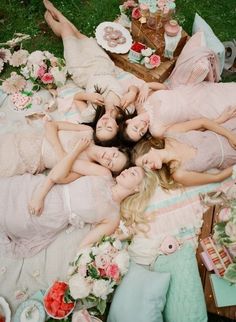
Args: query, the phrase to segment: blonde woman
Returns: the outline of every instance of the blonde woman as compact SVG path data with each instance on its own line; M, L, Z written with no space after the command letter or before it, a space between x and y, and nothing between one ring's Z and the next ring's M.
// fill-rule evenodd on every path
M112 234L118 226L120 221L120 204L128 197L135 194L138 198L129 201L129 209L136 208L137 199L143 210L155 188L156 180L155 176L149 174L141 167L133 167L123 171L114 181L111 176L85 176L73 182L66 185L63 184L71 170L72 165L77 156L80 151L84 143L82 139L71 153L64 158L53 168L48 176L26 174L22 176L17 176L9 178L0 178L0 229L1 233L0 244L0 253L4 253L7 257L23 258L32 256L50 244L56 237L59 232L67 228L69 223L75 227L80 227L82 222L86 223L93 224L93 229L89 231L78 246L82 248L87 246L101 239L102 236ZM148 191L148 195L143 199L143 193ZM28 210L27 207L28 200L31 199L28 205ZM55 185L55 183L60 183L60 185ZM15 210L17 204L17 213ZM151 190L148 189L152 186Z

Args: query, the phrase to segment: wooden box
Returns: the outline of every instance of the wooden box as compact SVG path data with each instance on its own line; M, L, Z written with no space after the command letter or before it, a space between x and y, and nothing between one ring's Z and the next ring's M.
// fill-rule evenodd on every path
M141 24L138 20L132 19L131 31L133 39L142 43L143 43L149 47L156 49L156 53L160 56L162 61L168 60L168 58L165 58L164 55L165 44L164 37L164 29L163 27L157 30L159 31L157 32L147 27L147 24ZM188 35L183 29L182 32L182 36L174 53L174 57L178 57L187 40L188 36Z
M145 66L138 64L130 62L128 58L128 54L119 54L111 53L109 52L108 54L117 66L123 69L148 82L162 82L166 80L170 74L174 67L175 63L175 59L162 62L159 67L152 69L147 69Z

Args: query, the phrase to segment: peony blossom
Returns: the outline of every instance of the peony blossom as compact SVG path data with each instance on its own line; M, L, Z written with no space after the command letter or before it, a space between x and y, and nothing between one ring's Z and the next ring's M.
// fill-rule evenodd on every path
M50 72L52 75L54 79L54 83L55 83L57 87L60 87L64 85L66 81L67 69L66 67L65 67L60 70L59 67L52 67L50 70Z
M8 94L12 94L20 91L23 90L26 85L26 80L21 76L14 72L12 72L11 75L12 76L4 81L3 80L2 87L3 91L7 93Z
M139 7L135 7L137 8L133 8L131 16L133 17L131 18L138 20L140 17L141 19L142 14L141 16L141 11Z
M106 275L111 278L117 282L119 280L120 272L117 264L113 264L109 265L106 269Z
M159 55L153 54L154 55L150 56L150 64L153 66L158 67L160 65L161 61L161 60Z
M0 49L0 59L3 60L4 64L5 63L9 61L11 57L11 53L9 49L1 48Z
M45 84L49 84L53 83L53 81L54 79L52 74L50 73L46 73L42 76L44 77L41 77L41 81Z
M95 257L95 264L97 268L101 269L105 269L109 266L110 262L110 257L108 255L104 254L100 254Z
M113 259L113 263L117 265L119 269L121 274L123 275L127 273L129 266L130 262L130 258L128 252L126 251L120 251L117 256Z
M71 296L76 300L77 299L81 299L85 298L90 294L91 290L91 283L90 283L84 278L79 274L74 274L69 280L69 287Z
M38 50L33 52L29 55L28 60L28 64L32 64L41 65L43 61L44 61L46 57L45 57L43 52Z
M53 54L48 51L43 51L43 56L44 54L45 58L50 60L54 58L56 58Z
M109 281L107 280L99 279L101 280L95 280L93 284L92 293L97 297L99 297L103 299L104 300L106 300L108 294L110 294L113 290L113 288L111 286Z
M80 251L82 252L80 252L76 255L79 256L80 256L79 262L81 266L82 265L83 266L91 262L92 260L90 256L91 249L87 248L84 249Z
M14 52L11 57L9 62L11 66L16 67L18 67L22 65L25 65L27 61L29 54L30 53L26 50L19 50L15 52Z

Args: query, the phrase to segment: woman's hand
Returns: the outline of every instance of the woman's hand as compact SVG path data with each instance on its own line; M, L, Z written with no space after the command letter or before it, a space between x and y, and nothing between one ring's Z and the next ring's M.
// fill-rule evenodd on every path
M83 137L79 139L75 146L73 150L76 153L80 153L86 149L90 144L91 143L91 139L90 139L86 137Z
M29 201L28 206L28 210L30 214L31 215L40 216L42 213L44 206L44 199L37 196L33 196L31 200Z
M127 108L130 104L134 103L134 102L136 98L137 93L136 92L131 90L132 91L130 91L126 93L125 93L121 99L120 105L122 109L123 109Z
M138 103L142 104L147 100L149 93L150 90L148 85L146 84L144 84L141 88L137 99Z
M228 139L229 142L231 146L235 149L236 149L236 135L232 133L231 137Z
M219 124L223 123L232 118L236 117L236 106L230 106L226 107L220 116L214 120L215 122Z
M92 103L99 105L104 105L104 99L102 95L98 93L88 93L88 99L86 99Z

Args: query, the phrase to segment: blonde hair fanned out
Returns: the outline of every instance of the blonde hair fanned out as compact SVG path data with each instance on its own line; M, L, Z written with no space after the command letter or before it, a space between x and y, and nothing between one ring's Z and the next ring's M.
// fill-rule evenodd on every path
M145 215L145 210L147 206L150 199L154 193L159 182L157 174L151 170L145 169L145 176L142 183L141 183L139 192L126 198L121 204L120 210L121 218L125 225L129 228L134 232L139 231L145 232L149 230L149 226L148 222L151 220Z

